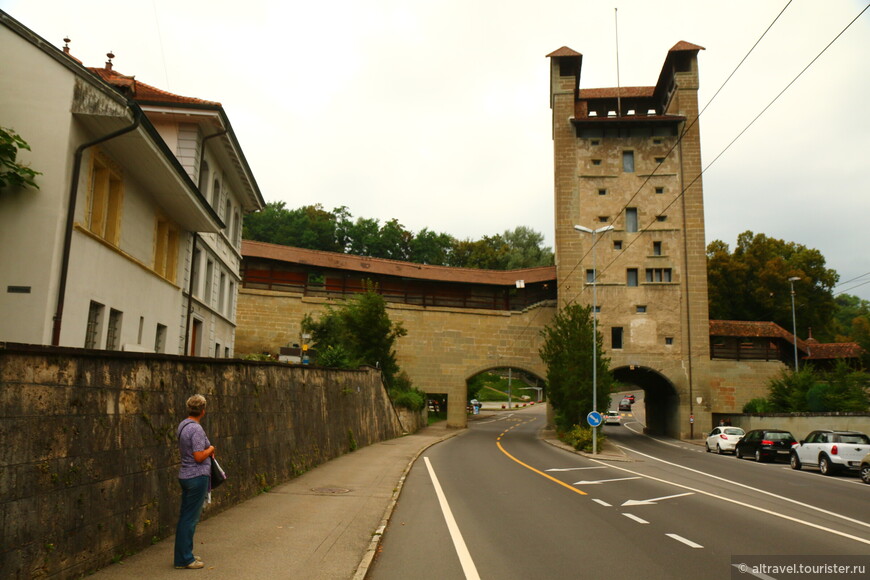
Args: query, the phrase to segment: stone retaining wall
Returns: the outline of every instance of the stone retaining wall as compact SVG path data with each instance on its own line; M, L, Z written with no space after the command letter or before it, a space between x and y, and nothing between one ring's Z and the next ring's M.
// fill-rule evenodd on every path
M323 462L363 446L401 435L404 430L383 386L380 373L373 369L335 371L282 364L0 344L0 560L0 578L76 578L174 533L179 501L176 425L186 416L185 400L193 393L202 393L209 401L203 424L230 479L215 492L204 518L240 503Z

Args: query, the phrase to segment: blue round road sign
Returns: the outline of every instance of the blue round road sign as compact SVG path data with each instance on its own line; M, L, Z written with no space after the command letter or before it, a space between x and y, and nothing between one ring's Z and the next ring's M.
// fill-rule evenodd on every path
M593 411L587 415L587 421L590 426L595 427L600 426L603 420L602 416L599 412Z

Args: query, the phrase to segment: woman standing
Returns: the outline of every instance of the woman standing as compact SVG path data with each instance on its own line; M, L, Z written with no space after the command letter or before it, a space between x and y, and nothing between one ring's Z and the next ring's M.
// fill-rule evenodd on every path
M179 481L182 491L180 514L176 530L174 557L175 568L184 569L199 569L205 567L199 557L193 555L193 537L209 489L211 462L210 458L214 455L215 447L211 445L200 423L205 414L206 400L204 396L197 394L190 397L186 403L189 417L179 424L177 431L181 461L179 473Z

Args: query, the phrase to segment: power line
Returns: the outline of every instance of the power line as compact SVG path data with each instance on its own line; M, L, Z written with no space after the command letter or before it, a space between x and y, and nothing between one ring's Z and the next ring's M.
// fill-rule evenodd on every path
M699 122L700 116L704 113L735 74L793 1L790 0L777 15L716 91L693 120L683 130L677 140L671 147L649 175L645 179L634 193L616 215L611 224L622 215L672 153L681 143L685 135ZM582 256L575 267L565 276L566 281L593 249L591 248ZM689 188L684 188L668 206L672 205ZM596 282L598 277L597 271L593 273ZM593 246L598 242L593 240ZM581 288L582 293L586 288ZM644 228L641 233L647 230ZM568 304L574 301L570 300Z
M688 185L683 187L682 191L663 209L668 210L676 201L682 197L689 188L711 167L719 160L722 156L769 108L803 75L854 23L870 6L869 4L854 18L799 72L756 116L745 128L740 131L737 135ZM601 270L603 272L618 260L620 255L614 259ZM656 222L654 221L640 231L641 234L645 232ZM641 237L638 236L624 248L626 249L635 243ZM597 279L597 271L595 274Z

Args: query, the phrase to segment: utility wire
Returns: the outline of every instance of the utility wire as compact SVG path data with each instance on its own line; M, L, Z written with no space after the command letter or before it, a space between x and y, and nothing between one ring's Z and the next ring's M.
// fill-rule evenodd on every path
M686 186L684 186L682 190L669 205L665 207L665 211L687 192L686 191L700 179L703 174L719 160L722 156L743 134L791 87L855 22L870 6L870 2L855 18L854 18L789 82L756 116L744 129L740 131L733 140ZM601 270L603 272L618 260L619 256L615 258ZM641 237L638 236L627 245L626 249L635 243ZM645 233L655 221L654 221L640 231ZM598 272L595 273L597 280Z
M685 135L698 123L701 116L712 103L770 30L794 0L790 0L777 15L716 91L704 106L696 117L685 127L676 141L657 165L641 184L635 192L617 213L611 224L615 223L617 219L621 216L673 152L681 143ZM566 281L592 250L591 247L580 259L573 269L565 277ZM676 197L674 201L680 198L687 187ZM594 271L593 276L597 282L598 273ZM586 290L582 287L581 292ZM643 229L641 233L647 230ZM568 304L574 301L570 300ZM597 239L594 244L598 243Z

